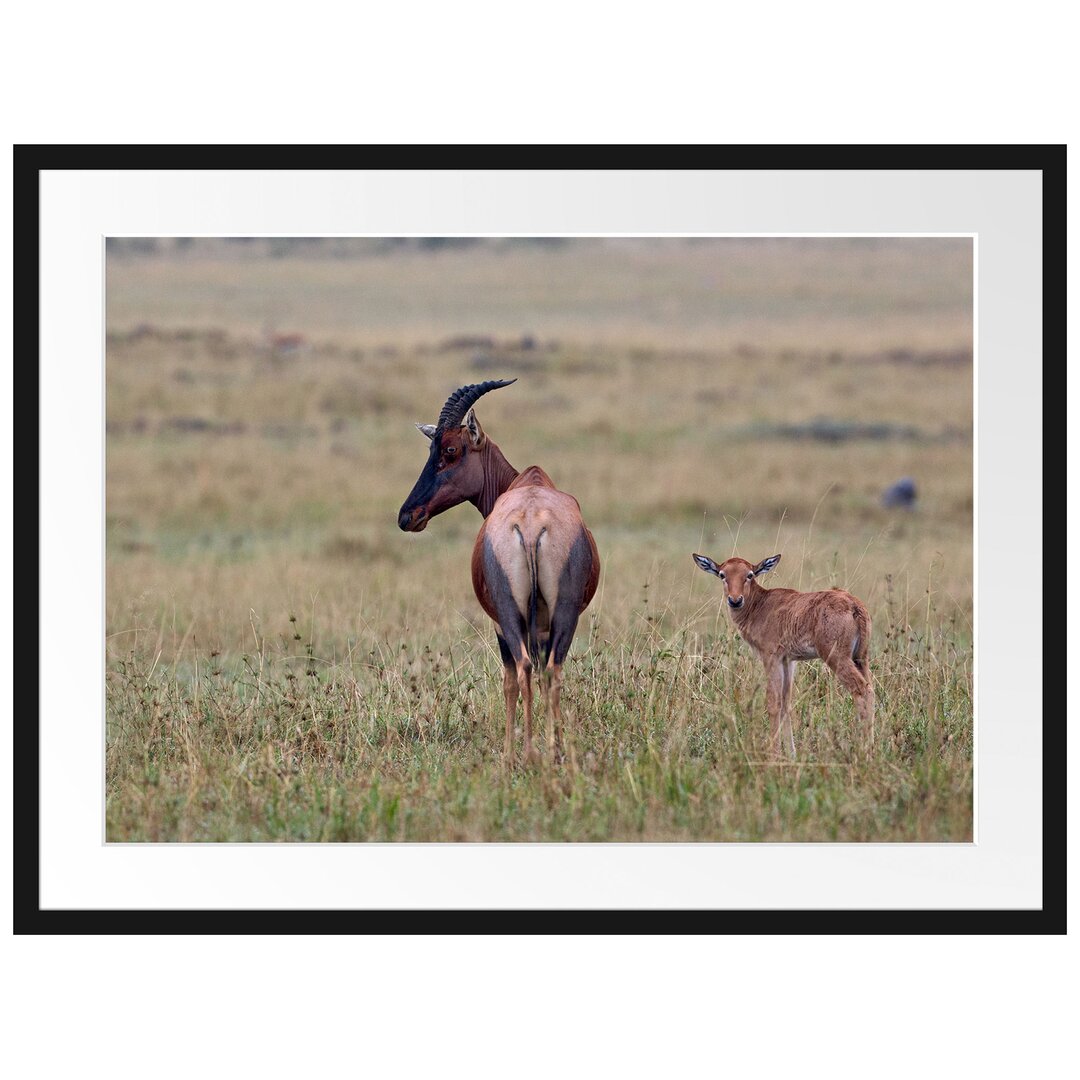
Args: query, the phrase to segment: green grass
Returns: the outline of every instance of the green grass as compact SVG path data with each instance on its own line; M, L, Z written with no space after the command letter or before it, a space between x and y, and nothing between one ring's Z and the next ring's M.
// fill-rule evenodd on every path
M282 618L246 655L226 658L192 647L176 666L147 665L148 650L133 648L109 670L108 832L113 839L302 840L969 840L971 836L971 643L953 630L925 633L901 622L879 626L873 665L878 701L876 746L864 754L851 705L819 664L800 664L795 688L797 760L776 762L768 754L761 668L724 622L715 633L683 625L664 633L655 624L675 623L670 610L650 615L643 603L630 625L609 636L585 625L567 679L568 759L507 769L502 761L501 672L487 633L449 643L368 631L347 642L347 654L324 658L311 645L304 619Z

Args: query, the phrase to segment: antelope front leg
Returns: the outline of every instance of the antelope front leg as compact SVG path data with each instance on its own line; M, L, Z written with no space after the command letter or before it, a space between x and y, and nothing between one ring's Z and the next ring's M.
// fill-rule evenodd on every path
M770 658L765 661L767 677L766 703L771 723L771 749L774 756L781 756L781 727L783 703L784 666L780 658Z

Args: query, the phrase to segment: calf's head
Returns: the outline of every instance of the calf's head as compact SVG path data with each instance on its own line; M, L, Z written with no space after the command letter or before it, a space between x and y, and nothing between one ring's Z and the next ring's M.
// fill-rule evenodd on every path
M694 553L692 557L699 568L720 578L723 583L728 605L734 610L740 609L743 605L753 582L763 574L774 568L781 558L780 553L765 559L755 565L740 557L732 557L720 565L709 557Z

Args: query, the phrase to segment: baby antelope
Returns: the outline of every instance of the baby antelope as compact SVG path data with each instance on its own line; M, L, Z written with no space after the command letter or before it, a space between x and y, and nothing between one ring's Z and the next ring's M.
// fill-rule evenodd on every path
M796 661L822 658L853 697L860 723L873 742L874 694L867 660L872 622L862 601L840 588L807 593L785 588L764 589L757 579L775 567L782 556L777 554L754 565L736 556L719 565L708 557L694 553L693 560L703 570L719 577L724 585L728 609L738 633L754 649L766 669L767 681L766 701L771 723L774 754L780 752L782 722L794 757L795 749L789 709Z

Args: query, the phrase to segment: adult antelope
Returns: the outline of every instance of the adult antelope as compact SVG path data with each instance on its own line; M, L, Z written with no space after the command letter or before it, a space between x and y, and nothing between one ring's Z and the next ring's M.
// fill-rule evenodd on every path
M708 557L694 553L692 557L701 569L719 577L723 583L729 612L740 635L755 650L767 673L766 703L772 724L773 751L779 753L782 722L794 757L795 747L790 716L790 703L795 664L799 661L821 658L853 697L860 723L873 742L874 693L867 661L872 623L866 608L858 598L840 588L806 593L784 588L764 589L757 581L781 560L779 553L754 565L736 556L719 565Z
M548 746L552 757L561 752L561 710L562 668L580 616L595 594L601 566L593 534L585 527L576 498L556 488L547 474L536 465L518 473L482 429L472 405L483 395L517 380L466 385L450 395L435 425L415 425L430 441L429 459L399 513L399 528L411 532L421 532L433 517L465 501L474 504L485 519L475 542L472 558L472 585L482 608L495 622L504 671L504 694L506 710L505 759L512 760L514 723L519 694L524 702L525 760L535 760L532 738L532 672L541 673L541 691L548 705Z

